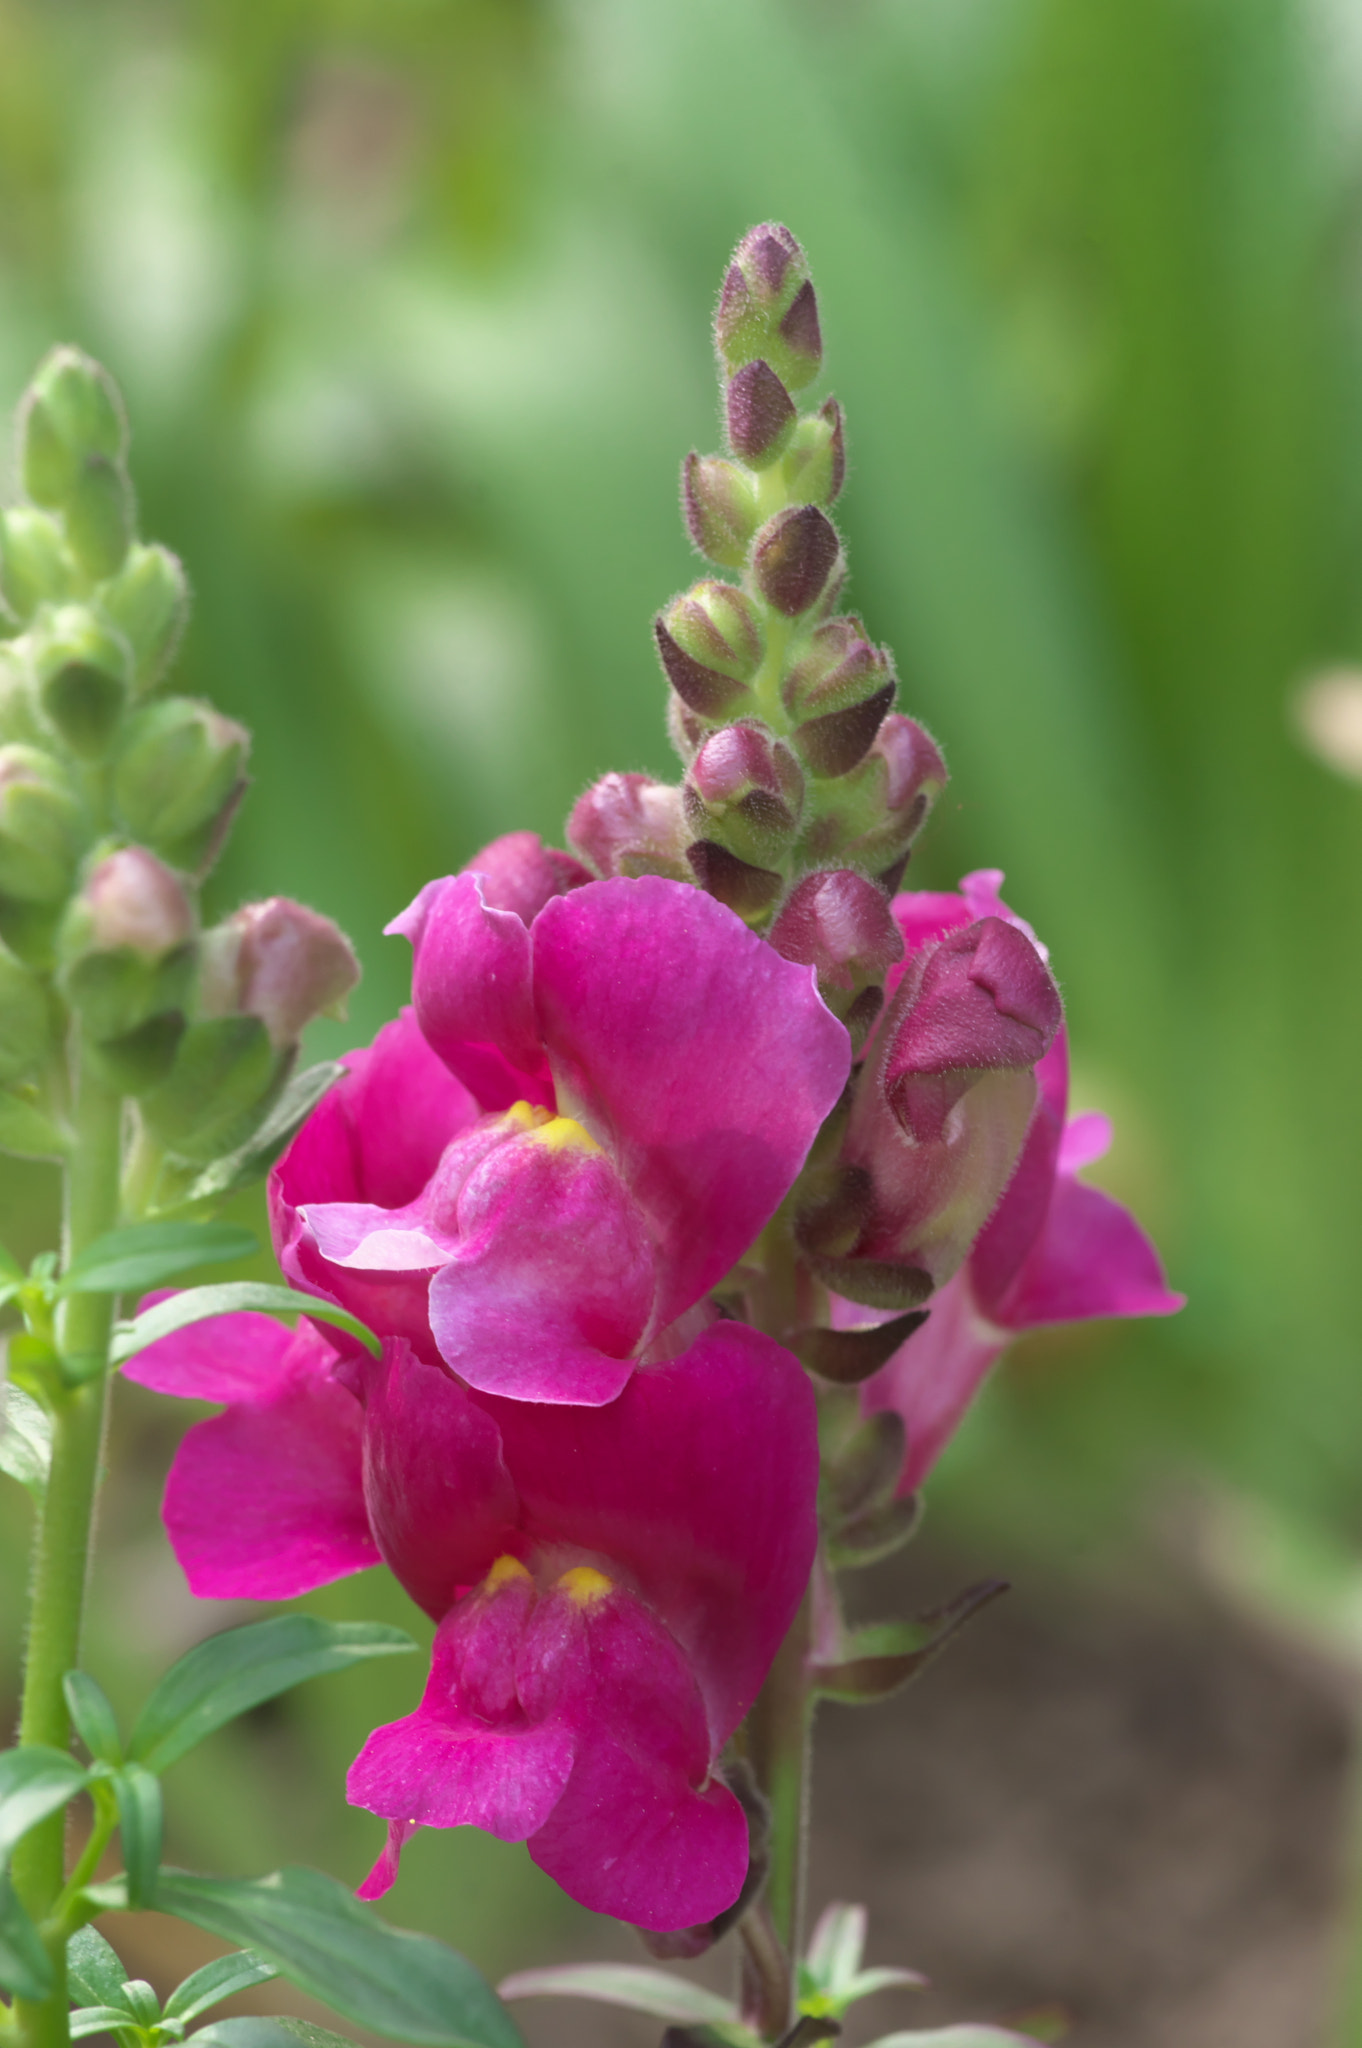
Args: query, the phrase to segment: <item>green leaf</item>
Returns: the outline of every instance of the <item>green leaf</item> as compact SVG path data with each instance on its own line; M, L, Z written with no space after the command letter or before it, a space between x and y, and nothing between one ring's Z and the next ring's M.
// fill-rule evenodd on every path
M37 1929L16 1896L7 1874L0 1872L0 1986L17 1996L33 2000L44 1999L52 1990L52 1968Z
M58 1283L59 1294L142 1292L198 1265L236 1261L253 1255L260 1248L254 1233L232 1224L190 1222L141 1223L106 1233L85 1249L71 1264Z
M23 1268L6 1247L0 1244L0 1282L14 1286L22 1285L27 1277Z
M308 2022L287 2017L243 2017L215 2021L191 2037L204 2048L298 2048L301 2042L308 2048L354 2048L354 2044L344 2037Z
M517 1972L498 1985L499 1996L506 2000L555 1995L573 1996L641 2012L655 2018L685 2024L729 2023L738 2019L737 2005L696 1983L644 1966L601 1963L554 1966Z
M856 1704L884 1698L915 1678L983 1607L1008 1589L1005 1581L988 1580L968 1588L949 1603L908 1623L872 1625L849 1632L843 1640L839 1659L810 1666L810 1681L817 1695Z
M92 1677L79 1670L68 1672L63 1679L63 1688L69 1712L77 1732L92 1756L113 1766L123 1762L123 1749L113 1709L102 1689Z
M227 1940L254 1949L297 1986L363 2026L396 2039L437 2048L525 2048L518 2030L482 1977L466 1959L433 1939L389 1928L337 1880L308 1869L291 1867L259 1880L210 1879L163 1870L158 1888L158 1907Z
M114 1365L121 1365L145 1347L182 1328L211 1317L246 1310L288 1315L303 1314L339 1326L358 1338L377 1357L381 1352L381 1341L350 1313L314 1296L276 1284L241 1282L200 1287L181 1292L138 1315L131 1323L117 1325L111 1354Z
M0 1865L6 1865L16 1843L36 1825L66 1805L89 1781L88 1774L70 1754L36 1744L0 1752Z
M346 1071L340 1062L316 1064L292 1079L256 1132L237 1150L211 1163L189 1188L187 1199L193 1201L219 1198L255 1183L270 1169L315 1106Z
M136 2024L125 2009L100 2005L76 2008L69 2014L69 2031L72 2038L81 2038L88 2035L102 2033Z
M64 1157L68 1148L67 1137L57 1124L24 1095L10 1090L0 1090L0 1150L21 1157L43 1159Z
M812 1933L801 1973L818 1990L836 1995L859 1971L865 1943L868 1914L864 1905L834 1902L823 1911Z
M407 1633L387 1625L355 1622L331 1623L303 1614L287 1614L218 1634L197 1645L169 1670L141 1711L128 1746L128 1755L154 1771L162 1771L216 1728L263 1701L303 1681L373 1657L413 1651L417 1646Z
M1035 2038L988 2025L969 2023L924 2031L901 2031L877 2038L868 2048L1035 2048Z
M124 1999L123 1987L128 1978L127 1970L110 1943L91 1926L84 1926L73 1935L67 1945L67 1975L69 1988L90 2006L120 2006L126 2014L132 2014Z
M37 1502L41 1502L46 1486L51 1459L52 1426L50 1417L36 1400L11 1383L3 1388L0 1409L0 1470L27 1487Z
M155 1906L163 1829L163 1811L160 1785L156 1776L141 1763L131 1762L115 1774L112 1782L118 1803L120 1838L125 1864L129 1908L134 1911Z
M278 1973L276 1969L247 1951L238 1951L209 1963L184 1980L167 1998L164 2008L165 2018L189 2021L213 2005L243 1989L274 1979Z

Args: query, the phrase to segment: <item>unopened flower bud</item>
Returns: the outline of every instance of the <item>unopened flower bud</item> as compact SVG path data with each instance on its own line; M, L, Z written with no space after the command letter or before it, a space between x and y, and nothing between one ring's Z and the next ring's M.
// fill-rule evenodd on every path
M108 1084L124 1093L140 1095L168 1072L185 1025L184 1011L193 974L195 917L193 906L178 877L146 849L130 845L110 854L93 868L67 912L58 938L59 980Z
M681 787L662 783L640 773L609 773L579 797L568 820L567 838L601 877L659 874L679 881L693 879L684 852L691 836L684 818Z
M785 854L797 833L803 807L804 777L790 748L761 725L739 723L718 730L705 741L691 765L684 794L686 816L695 837L716 842L746 862L767 868Z
M722 567L742 568L746 561L748 546L760 522L755 482L741 467L721 457L689 454L682 470L682 505L684 520L694 546L711 561Z
M251 739L246 729L202 702L172 697L144 707L129 721L114 765L113 788L115 802L131 835L149 844L178 868L196 872L215 852L245 785L244 768Z
M782 906L768 934L771 945L785 958L816 967L824 1000L853 1029L854 1039L861 1040L882 1006L882 983L889 966L903 956L903 939L884 891L858 872L843 870L807 875L800 880Z
M686 848L686 858L695 879L706 891L750 923L759 924L767 915L779 896L782 885L781 873L742 860L725 846L711 840L697 840Z
M52 613L35 638L34 665L42 709L74 753L96 759L106 750L121 715L132 674L131 652L125 639L88 607L72 605Z
M835 528L819 508L811 504L782 510L763 526L753 546L753 575L762 595L780 612L791 619L811 610L824 594L840 562L840 546Z
M350 943L332 920L290 899L276 898L247 905L204 936L199 998L200 1013L208 1017L243 1014L260 1018L275 1048L295 1044L306 1024L321 1015L343 1015L346 997L359 980L359 967Z
M194 911L181 882L172 870L142 846L127 846L109 855L92 870L73 912L79 919L83 949L106 952L125 947L152 963L191 939L194 929Z
M776 461L788 446L796 424L796 410L784 383L764 359L758 358L742 367L728 384L725 400L728 439L734 454L754 469L763 470Z
M685 704L699 716L712 722L736 714L748 698L747 685L760 664L762 644L752 603L741 590L718 581L704 581L673 601L655 621L655 637L667 679Z
M544 845L536 833L521 829L496 838L466 862L462 873L476 872L482 879L484 901L490 908L514 912L528 926L553 897L566 894L592 879L590 871L569 853Z
M52 1011L43 981L4 947L0 945L0 1084L7 1084L30 1072L42 1059L52 1040Z
M41 742L43 729L37 713L33 679L26 649L22 643L0 641L0 744L12 742Z
M815 774L825 778L845 775L864 758L894 700L896 683L889 651L871 646L858 619L839 615L814 629L804 655L792 666L782 690L787 709L797 726L792 739L802 759Z
M120 572L100 593L100 604L107 617L126 638L133 652L135 689L140 694L152 688L170 661L188 613L188 590L182 566L170 551L158 545L133 545Z
M88 461L121 464L127 451L127 426L122 404L112 380L98 364L75 347L60 346L52 350L37 371L20 413L21 463L24 487L35 503L54 508L68 504Z
M87 841L88 827L81 799L58 760L36 747L16 743L0 747L0 895L27 903L56 904L68 894L76 864Z
M97 581L113 576L124 562L133 534L133 505L131 488L121 464L97 455L87 457L66 502L65 527L70 549L85 573Z
M822 862L836 860L889 879L905 858L933 803L949 777L939 749L923 727L900 713L885 716L866 758L835 782L816 784L803 846L805 857Z
M0 591L13 614L26 624L41 603L61 603L71 595L75 580L75 568L58 521L48 513L30 507L15 507L0 513Z
M822 350L816 299L803 252L792 233L780 223L766 223L749 231L736 250L725 278L715 322L715 342L721 359L730 374L756 358L763 356L790 390L802 390L819 372Z
M804 416L798 422L785 455L783 473L787 488L792 497L830 508L840 494L845 478L845 442L842 410L836 399L830 397L817 414Z

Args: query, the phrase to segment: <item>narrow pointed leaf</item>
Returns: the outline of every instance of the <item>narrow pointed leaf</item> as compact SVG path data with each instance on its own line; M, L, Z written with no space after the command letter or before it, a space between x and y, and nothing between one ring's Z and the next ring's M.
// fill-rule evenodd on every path
M91 1926L85 1926L73 1935L67 1945L67 1974L69 1990L91 2006L109 2006L121 2008L127 2018L133 2016L124 1996L123 1987L128 1978L128 1971L109 1942Z
M868 2048L1037 2048L1034 2038L984 2024L964 2024L939 2029L897 2032L877 2038Z
M161 1338L201 1320L247 1309L288 1316L304 1314L344 1329L365 1345L376 1357L381 1353L381 1341L362 1323L346 1311L316 1297L278 1284L237 1282L184 1290L144 1311L130 1322L116 1327L111 1361L118 1366Z
M602 1963L554 1966L514 1973L498 1986L499 1995L507 2000L556 1995L571 1996L645 2013L656 2018L687 2024L733 2022L739 2017L736 2006L703 1986L648 1967Z
M252 1137L238 1150L212 1162L191 1185L186 1199L195 1201L219 1198L255 1183L265 1175L319 1101L346 1072L341 1062L327 1062L310 1067L290 1081L271 1111Z
M159 1773L213 1730L260 1703L303 1681L373 1657L409 1652L417 1648L412 1638L397 1628L375 1623L330 1623L308 1615L290 1614L224 1632L196 1646L175 1664L158 1685L139 1716L128 1745L129 1756Z
M58 1283L59 1294L141 1292L199 1265L235 1261L252 1256L260 1247L253 1233L236 1225L204 1222L154 1222L134 1225L105 1234L85 1249L72 1263Z
M798 1331L789 1344L809 1370L827 1381L844 1386L859 1384L877 1372L910 1336L927 1321L930 1311L917 1308L883 1323L868 1324L841 1330L812 1327Z
M301 2042L305 2048L354 2048L354 2044L344 2037L306 2021L280 2016L264 2017L244 2016L214 2022L194 2035L193 2040L203 2048L298 2048Z
M79 1670L68 1672L63 1679L63 1687L68 1709L77 1732L93 1757L113 1765L120 1765L123 1760L122 1746L114 1711L102 1689L92 1677Z
M240 1951L209 1963L184 1980L165 2001L164 2017L189 2021L215 2004L239 1991L273 1979L279 1974L276 1969L249 1952Z
M227 1940L252 1948L299 1987L359 2024L390 2037L435 2048L525 2048L518 2029L483 1978L465 1958L435 1940L390 1928L338 1881L309 1869L291 1867L259 1880L212 1879L163 1870L158 1887L158 1907Z
M138 1910L155 1906L163 1827L163 1809L159 1780L140 1763L130 1763L115 1774L113 1783L118 1805L120 1838L124 1859L129 1909Z
M891 1500L844 1523L829 1535L827 1545L828 1560L834 1569L860 1568L881 1561L907 1543L916 1531L921 1518L920 1500L917 1494Z
M16 1843L34 1826L66 1805L88 1782L88 1775L69 1753L35 1745L0 1752L0 1865L7 1863Z
M859 1969L866 1939L868 1914L864 1905L833 1902L822 1913L810 1939L803 1972L818 1990L835 1995L854 1977Z
M7 1090L0 1090L0 1150L20 1157L42 1159L63 1157L69 1148L67 1134L26 1096Z
M36 1400L11 1383L4 1388L0 1401L0 1469L29 1489L37 1501L41 1502L46 1486L51 1459L52 1426L50 1417Z
M36 1927L16 1896L7 1875L0 1871L0 1987L19 1997L34 2000L44 1999L52 1991L52 1968Z
M884 1698L917 1676L981 1609L1008 1589L1005 1581L989 1580L973 1585L944 1606L907 1623L874 1625L848 1633L840 1660L812 1665L810 1672L811 1685L820 1696L856 1703Z
M22 1285L26 1277L24 1269L4 1245L0 1243L0 1284L9 1285Z
M74 2009L69 2016L69 2030L72 2038L81 2038L88 2035L102 2033L135 2024L128 2012L123 2009L100 2005Z
M858 1972L854 1977L839 1993L839 2002L845 2007L886 1989L922 1989L927 1987L929 1980L919 1972L890 1966L880 1966Z

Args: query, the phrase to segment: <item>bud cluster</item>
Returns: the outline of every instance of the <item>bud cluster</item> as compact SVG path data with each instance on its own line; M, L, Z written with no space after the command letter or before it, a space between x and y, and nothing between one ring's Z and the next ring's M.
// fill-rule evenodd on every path
M845 477L845 422L834 397L802 415L795 401L822 370L818 302L802 249L785 227L766 223L743 237L725 277L714 325L728 452L686 457L681 504L692 542L717 568L739 573L737 582L707 576L668 604L654 622L654 636L670 695L669 729L687 772L679 791L638 776L608 776L580 799L568 827L574 849L601 874L659 873L696 880L784 949L818 964L824 998L858 1030L867 1028L880 1001L888 899L946 772L939 750L920 724L893 710L897 684L891 655L871 642L859 618L835 610L846 576L845 552L830 514Z
M0 1085L45 1115L47 1129L59 1131L62 1059L76 1049L116 1091L137 1098L144 1162L154 1156L162 1193L248 1139L271 1109L294 1061L303 1025L341 1000L359 972L346 939L325 918L279 899L241 911L214 932L200 933L198 886L218 856L245 788L250 734L206 703L161 690L188 609L185 575L170 551L137 539L123 404L107 372L74 347L57 347L42 363L19 409L19 472L27 502L0 512Z

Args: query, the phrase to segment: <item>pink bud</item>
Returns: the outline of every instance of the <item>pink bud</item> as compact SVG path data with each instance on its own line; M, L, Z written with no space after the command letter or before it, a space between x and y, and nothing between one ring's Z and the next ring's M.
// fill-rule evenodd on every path
M760 357L742 367L730 381L726 395L726 413L729 442L735 454L754 468L766 468L780 456L790 439L797 417L793 402L777 373Z
M824 592L839 564L840 547L836 530L823 512L813 504L783 510L765 524L754 543L753 572L758 586L766 599L787 617L796 617L812 609Z
M199 1008L205 1016L244 1014L260 1018L276 1048L294 1044L307 1023L323 1014L343 1014L344 999L359 980L360 969L349 941L329 918L289 899L274 898L246 905L205 937Z
M589 871L569 854L543 845L538 835L530 831L516 831L497 838L467 862L462 872L475 872L484 878L483 898L489 908L515 912L528 926L548 901L592 879Z
M903 956L903 939L883 890L855 871L841 870L807 875L795 887L781 909L769 933L770 944L786 959L815 966L821 979L834 988L849 992L865 982L882 980L888 967Z
M677 879L690 879L684 852L688 837L682 814L680 789L637 773L611 773L602 778L579 798L568 821L567 835L571 843L603 878L658 873Z
M130 845L108 856L92 870L82 895L88 916L88 940L93 949L105 952L126 946L153 962L193 937L194 915L190 900L175 873L144 848Z

